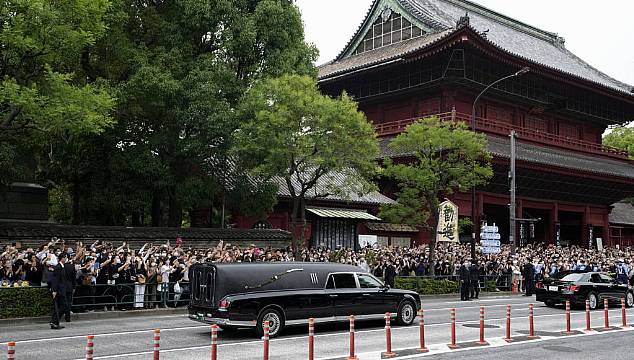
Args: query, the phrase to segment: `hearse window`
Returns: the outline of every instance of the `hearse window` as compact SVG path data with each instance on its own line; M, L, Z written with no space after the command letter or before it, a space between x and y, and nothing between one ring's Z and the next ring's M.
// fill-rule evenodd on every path
M207 275L206 287L205 288L206 293L205 295L206 301L212 301L213 287L214 289L213 282L213 276L212 272L209 272Z
M352 288L357 288L356 282L354 276L354 274L348 274L343 273L339 274L333 274L332 276L334 279L335 286L337 289Z
M328 278L327 284L326 287L328 289L333 289L335 288L333 276L331 274Z
M600 283L602 282L601 280L601 276L600 278L599 274L592 274L591 277L591 281L594 283Z
M357 274L360 287L361 288L380 288L382 285L379 281L370 275L366 274Z

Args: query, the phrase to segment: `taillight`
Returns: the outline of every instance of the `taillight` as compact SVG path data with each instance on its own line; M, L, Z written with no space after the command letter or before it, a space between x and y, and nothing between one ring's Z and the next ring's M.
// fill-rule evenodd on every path
M224 299L220 301L219 305L219 309L222 310L224 309L225 310L229 307L231 302L228 300Z
M543 283L541 282L537 282L536 284L536 288L542 289L543 287Z
M580 290L580 286L579 285L575 285L574 284L570 285L566 288L570 291L575 292L579 290Z

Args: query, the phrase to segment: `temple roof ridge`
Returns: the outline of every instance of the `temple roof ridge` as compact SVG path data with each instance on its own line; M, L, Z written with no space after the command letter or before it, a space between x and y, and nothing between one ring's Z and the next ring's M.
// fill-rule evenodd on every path
M482 16L525 33L551 42L563 46L565 40L556 33L544 30L493 10L469 0L400 0L412 3L420 3L434 8L437 12L437 14L451 19L451 17L436 6L435 7L434 2L442 1L463 9L467 14L474 13Z

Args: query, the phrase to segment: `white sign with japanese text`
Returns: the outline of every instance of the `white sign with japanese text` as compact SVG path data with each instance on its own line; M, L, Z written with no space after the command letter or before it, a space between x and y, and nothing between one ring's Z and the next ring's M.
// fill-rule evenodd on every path
M446 200L439 205L439 218L437 236L437 242L459 242L458 229L458 206L449 200Z

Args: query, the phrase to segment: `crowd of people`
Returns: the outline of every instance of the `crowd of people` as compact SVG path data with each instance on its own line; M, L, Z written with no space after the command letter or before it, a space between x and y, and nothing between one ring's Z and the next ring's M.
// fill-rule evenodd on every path
M61 239L53 238L50 242L37 248L20 248L14 244L4 246L0 255L0 287L48 286L57 299L58 311L69 319L70 309L92 311L98 309L113 310L114 305L120 309L175 306L184 301L188 292L189 268L199 262L303 261L314 262L337 262L355 265L384 279L387 284L393 286L396 276L446 276L461 281L463 290L463 301L477 296L477 281L483 276L500 279L508 279L506 283L528 283L529 290L533 282L565 270L588 270L612 273L622 281L634 282L634 248L620 248L587 249L575 247L528 245L519 249L512 255L509 245L503 245L499 254L477 254L476 259L471 258L469 244L438 244L435 250L435 261L430 261L430 248L426 245L411 247L366 247L358 250L317 248L300 250L296 259L290 248L281 249L261 248L254 245L241 247L220 242L217 246L205 249L196 249L183 246L179 240L174 244L144 244L140 249L133 249L125 242L118 246L110 242L96 241L91 244L76 243L71 247Z

